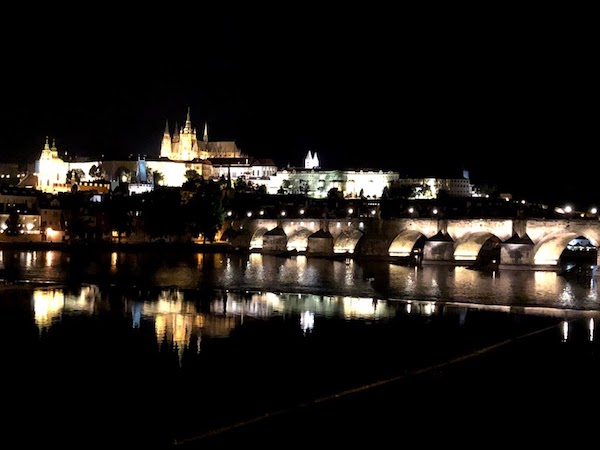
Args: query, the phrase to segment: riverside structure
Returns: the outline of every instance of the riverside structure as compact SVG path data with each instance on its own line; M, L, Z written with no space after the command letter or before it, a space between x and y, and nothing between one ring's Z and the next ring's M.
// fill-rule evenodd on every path
M228 240L234 249L267 253L304 253L308 255L332 257L339 256L373 258L387 258L391 260L416 260L423 264L448 264L471 265L486 259L494 260L500 269L534 270L561 270L561 256L571 241L583 236L597 249L600 244L600 220L582 219L438 219L430 218L382 219L375 217L345 219L245 219L226 222L222 234L222 239ZM595 250L595 265L600 265L599 254Z

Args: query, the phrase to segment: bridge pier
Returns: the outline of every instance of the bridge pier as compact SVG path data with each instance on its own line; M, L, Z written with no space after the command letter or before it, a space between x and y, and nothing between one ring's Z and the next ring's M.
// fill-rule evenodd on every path
M528 236L521 237L517 234L500 244L500 258L499 269L524 269L528 266L533 266L534 244Z
M440 230L437 234L428 239L425 243L423 249L423 255L422 264L451 264L455 262L454 257L455 241L448 235Z

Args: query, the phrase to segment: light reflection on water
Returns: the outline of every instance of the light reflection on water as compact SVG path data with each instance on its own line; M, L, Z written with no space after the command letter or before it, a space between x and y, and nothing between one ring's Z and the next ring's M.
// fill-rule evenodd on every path
M191 291L168 288L153 292L135 293L119 292L121 302L108 301L102 289L95 285L84 285L78 290L45 287L35 288L32 293L32 300L35 324L41 331L69 315L94 315L114 308L129 318L132 328L139 328L144 323L152 323L158 343L168 342L174 344L180 352L193 341L197 339L199 352L202 338L226 338L237 327L249 319L267 319L278 316L297 318L298 327L304 333L313 331L316 321L320 318L355 320L389 321L401 315L432 316L448 307L459 308L460 320L464 322L468 308L479 310L513 311L513 307L509 305L481 304L476 305L457 302L445 302L406 300L385 300L372 297L358 297L294 293L218 290L211 292L206 304L189 299ZM594 316L600 316L600 311L579 311L538 307L518 307L517 312L565 318L562 327L563 341L568 340L568 318L588 314L589 318L589 340L594 339Z
M287 258L256 253L246 254L177 254L146 252L135 253L119 252L92 254L71 254L59 251L19 251L1 250L0 255L0 272L4 278L23 279L35 282L109 284L121 286L141 286L172 287L180 289L214 288L221 289L244 289L256 291L295 292L356 297L448 301L482 304L553 307L567 309L595 310L600 308L596 277L581 282L568 280L554 272L536 271L501 270L488 273L471 270L463 266L427 265L420 267L401 266L381 261L362 262L353 260L349 262L300 256Z
M5 364L15 370L14 380L27 380L25 374L40 373L49 386L61 386L60 402L75 410L102 402L108 392L114 412L130 408L133 385L137 388L136 401L146 401L138 414L146 432L161 430L183 435L230 423L232 411L244 418L280 408L284 402L297 403L310 398L367 383L463 354L552 323L557 344L566 348L582 336L586 343L596 341L595 323L600 315L597 282L575 283L549 272L498 271L490 274L453 266L408 267L373 261L366 263L297 257L289 258L261 255L191 254L187 255L111 253L95 255L71 255L60 252L1 252L0 269L13 280L31 280L43 285L28 285L14 304L4 295L0 304L9 357ZM164 417L163 411L187 411L190 405L202 405L192 418L176 414L177 429L155 427L154 417ZM495 311L526 313L529 321L509 314L488 314ZM32 337L21 330L31 328ZM78 401L85 390L85 402ZM113 433L122 434L121 426Z

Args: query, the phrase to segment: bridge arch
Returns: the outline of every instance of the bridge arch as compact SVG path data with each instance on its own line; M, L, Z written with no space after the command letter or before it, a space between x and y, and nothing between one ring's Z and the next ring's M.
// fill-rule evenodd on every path
M455 261L466 262L473 262L484 259L500 261L500 251L501 239L492 233L487 231L477 231L466 233L455 243L454 254L453 256Z
M262 249L263 247L263 239L264 235L268 230L267 228L263 227L258 227L251 236L249 250L256 249Z
M576 230L570 231L565 230L550 234L542 239L534 246L533 255L533 261L534 265L547 266L556 266L560 265L562 255L570 242L575 239L582 236L589 240L594 247L598 248L598 240L592 236L588 236L581 234Z
M288 237L287 248L288 251L292 251L303 252L307 250L308 246L308 237L314 232L306 228L297 229L293 234Z
M388 255L392 257L400 257L402 258L411 256L416 247L422 250L426 237L424 234L417 230L404 230L393 239L388 249Z
M348 253L353 254L356 249L360 239L363 237L364 233L359 230L354 228L344 229L346 230L341 231L335 239L333 249L334 253Z

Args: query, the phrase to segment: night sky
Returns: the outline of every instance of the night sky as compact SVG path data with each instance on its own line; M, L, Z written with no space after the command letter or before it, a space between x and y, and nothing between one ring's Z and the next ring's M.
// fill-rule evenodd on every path
M1 104L2 162L32 162L39 156L46 134L71 155L123 158L130 154L157 157L165 123L182 125L188 108L199 133L207 120L211 140L235 140L245 153L260 158L272 158L278 166L301 166L308 150L317 151L323 168L368 168L398 171L404 176L445 176L466 169L474 182L491 184L516 195L600 200L599 155L597 125L598 79L596 38L585 25L570 21L560 10L554 14L538 11L443 9L425 6L420 10L395 8L388 10L310 8L307 3L288 4L288 10L227 10L227 6L200 11L178 6L141 14L100 10L72 17L54 10L30 19L22 35L3 29L5 92Z

